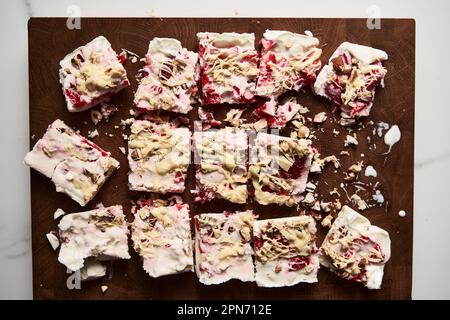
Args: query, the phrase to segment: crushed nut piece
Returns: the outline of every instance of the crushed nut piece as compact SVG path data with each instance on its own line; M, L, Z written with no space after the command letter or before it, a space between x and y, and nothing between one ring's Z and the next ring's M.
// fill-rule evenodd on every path
M310 192L309 191L305 197L302 202L305 205L310 207L314 205L315 201L314 195Z
M92 122L96 125L102 120L102 115L100 111L96 110L91 110L90 113L90 117Z
M358 142L356 138L356 134L351 135L353 136L349 135L348 136L347 134L346 139L344 142L344 147L348 147L354 145L354 146L358 145Z
M364 210L368 208L368 206L366 202L358 195L357 194L353 194L350 198L353 204L355 204L358 208L360 210Z
M321 222L321 225L324 227L331 227L331 223L333 219L333 216L331 214L327 215Z
M88 132L88 137L91 138L91 139L96 137L99 136L99 133L97 129L94 130L90 132Z
M321 112L317 114L314 117L313 122L319 124L320 124L326 121L327 117L325 112Z
M227 112L224 122L228 122L229 123L233 126L235 127L239 127L242 123L243 121L241 118L242 115L245 110L246 109L240 109L234 108Z
M299 138L308 138L308 137L310 133L310 132L309 128L304 125L303 125L298 129L297 133Z

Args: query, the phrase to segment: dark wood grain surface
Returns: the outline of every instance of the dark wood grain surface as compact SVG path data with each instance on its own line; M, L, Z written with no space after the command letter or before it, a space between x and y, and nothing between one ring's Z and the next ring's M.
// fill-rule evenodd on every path
M384 49L390 56L385 65L388 71L384 89L378 89L370 118L375 122L382 121L400 126L402 138L387 158L381 154L387 150L381 138L372 135L373 127L365 120L365 127L358 132L360 146L350 150L350 157L340 157L343 169L335 173L331 166L326 168L323 174L312 180L319 181L319 192L324 200L334 199L327 193L342 182L344 170L360 159L375 167L386 202L383 207L374 207L362 212L374 224L388 230L392 241L392 256L386 267L382 290L371 291L356 283L340 280L323 267L319 271L317 284L301 284L287 288L259 288L253 283L243 283L236 280L214 286L206 286L199 283L193 272L153 279L143 271L139 257L130 249L132 259L128 261L114 261L110 266L112 277L83 283L82 290L68 290L66 286L66 268L57 262L57 254L50 247L45 237L46 233L57 228L52 214L58 207L68 212L84 211L64 194L58 193L48 179L32 170L31 175L31 190L34 298L41 299L239 299L406 299L411 298L412 276L414 118L415 51L415 20L393 19L382 19L380 30L368 30L365 19L338 19L194 18L82 18L80 30L68 30L65 18L32 18L29 22L29 77L30 131L35 137L30 137L30 149L45 130L48 124L59 118L85 135L96 127L90 122L89 111L81 113L69 113L65 105L58 78L59 61L68 53L99 35L107 36L116 51L125 48L143 57L153 36L178 38L187 49L196 50L196 31L227 32L254 32L258 42L265 29L289 30L300 33L309 29L319 39L323 48L322 60L324 64L340 42L348 41ZM137 84L135 76L142 63L133 64L128 61L125 65L132 85L115 96L111 101L121 109L108 123L102 122L96 126L101 135L93 140L119 160L122 166L106 183L95 198L85 209L90 209L101 201L105 206L122 204L131 222L130 201L141 195L128 191L127 182L128 162L117 147L126 146L121 129L113 128L123 119L127 118ZM201 212L218 212L225 210L252 208L262 218L282 217L298 214L294 208L271 206L261 206L256 204L234 205L222 200L203 205L193 205L188 190L193 188L193 172L190 168L185 199L191 206L192 215ZM317 130L317 139L314 143L322 155L340 154L347 131L342 130L338 136L331 135L332 128L338 128L337 123L333 120L323 125L324 132ZM325 110L330 119L336 119L331 114L328 103L323 99L313 96L309 89L298 95L298 100L311 110L310 116ZM365 138L371 135L378 147L369 151ZM229 107L219 106L216 114L221 118ZM327 230L319 226L319 245ZM398 217L398 210L404 210L409 214L404 218ZM103 295L100 288L105 283L110 289ZM343 191L339 189L342 203L348 202ZM361 182L375 181L361 175ZM196 110L190 116L196 118ZM104 133L112 133L112 138Z

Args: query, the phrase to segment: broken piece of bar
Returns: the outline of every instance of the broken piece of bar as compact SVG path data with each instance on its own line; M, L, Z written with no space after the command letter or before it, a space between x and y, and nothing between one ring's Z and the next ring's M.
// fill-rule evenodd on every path
M198 131L194 133L196 176L196 190L194 191L195 197L194 201L202 203L209 201L215 198L221 198L236 203L246 203L248 193L246 184L248 179L247 174L247 168L248 158L247 154L248 142L247 134L243 131L232 128L225 128L217 131Z
M157 110L164 110L186 114L192 109L191 104L195 102L195 98L198 91L196 83L199 77L198 58L198 54L183 48L181 44L178 40L169 38L154 38L149 44L144 71L146 75L141 81L135 95L134 102L134 106L137 111L146 112Z
M292 217L274 219L260 220L255 221L253 228L253 238L256 261L256 268L255 279L258 286L263 287L274 287L291 286L301 282L312 283L317 282L317 272L319 268L318 248L316 247L315 240L316 228L314 219L310 216L298 216Z
M76 49L71 53L65 56L60 62L60 81L69 112L77 112L85 110L94 106L106 100L119 91L130 85L126 71L119 60L117 55L106 38L102 36L98 36L87 44Z
M265 133L258 133L251 151L250 166L249 170L254 190L254 197L257 202L263 205L274 204L292 206L299 203L303 198L301 194L305 191L310 167L315 151L311 146L311 141L304 139L293 139Z
M235 212L213 213L201 214L194 216L195 228L195 270L200 282L207 285L223 283L231 279L238 279L242 281L254 281L254 267L252 258L253 250L251 246L252 230L253 224L256 218L250 210L243 212Z
M199 41L199 58L201 70L202 96L202 100L203 104L215 104L226 103L235 104L248 103L254 100L256 80L258 73L257 62L258 64L258 53L255 49L255 35L252 33L218 33L202 32L196 34Z
M321 65L320 57L323 50L318 48L319 40L313 36L294 33L287 31L266 30L261 41L262 49L259 67L259 73L256 90L258 95L269 98L277 97L286 92L291 90L298 91L303 87L312 84L316 79L316 72L320 69Z
M56 191L65 193L82 206L84 206L93 198L109 176L119 167L119 162L110 156L110 153L105 151L95 144L77 133L69 127L62 121L58 119L48 126L47 130L43 137L38 141L30 152L29 151L24 160L27 165L43 174L52 180L56 187Z
M131 259L128 250L128 235L129 231L121 205L117 205L105 208L101 208L83 212L68 214L64 216L58 224L61 243L61 247L58 258L58 261L63 264L69 269L73 271L80 270L85 264L87 258L94 257L99 261L121 259Z
M319 254L320 264L328 268L341 278L363 283L368 289L380 289L383 277L384 267L390 257L390 249L391 243L389 235L386 231L376 226L371 225L369 220L354 210L347 206L343 206L335 221L333 223L320 249Z
M186 204L176 204L172 206L144 206L140 208L135 208L134 220L131 225L133 246L136 252L142 257L144 270L152 277L157 277L189 271L193 271L193 257L189 211L189 206Z
M173 192L180 193L184 191L187 171L190 160L190 140L191 134L188 128L175 127L172 123L166 123L158 124L145 120L135 120L131 126L131 133L128 143L128 159L131 170L128 177L129 185L130 190L163 193Z
M341 113L341 124L344 126L354 124L357 118L364 116L368 116L372 107L376 88L381 84L382 85L387 71L383 66L382 62L388 59L387 53L381 50L366 46L345 42L338 47L329 60L329 62L320 72L314 85L314 90L316 94L324 97L331 101L334 106L338 108Z
M285 127L287 123L293 119L296 114L300 111L301 105L292 101L288 101L280 105L273 97L272 99L264 103L259 107L254 110L254 114L257 119L266 119L267 123L270 128L281 128Z

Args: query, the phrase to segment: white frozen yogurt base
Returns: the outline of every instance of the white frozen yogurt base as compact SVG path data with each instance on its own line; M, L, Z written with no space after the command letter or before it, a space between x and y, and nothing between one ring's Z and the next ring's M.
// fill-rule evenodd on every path
M102 36L98 36L90 42L83 46L79 47L64 57L60 62L60 81L66 101L69 112L79 112L90 108L108 99L114 94L126 87L130 85L126 71L106 38Z
M149 44L148 51L146 55L146 65L143 69L149 74L141 80L134 99L135 108L139 111L146 112L157 110L164 110L186 114L192 109L191 104L195 102L195 98L198 90L196 83L199 77L198 58L198 54L183 48L179 40L168 38L154 38Z
M250 281L254 281L254 267L252 258L253 250L250 244L253 224L256 216L250 211L232 213L228 212L221 214L217 213L207 214L199 214L194 217L195 225L195 270L200 282L207 285L223 283L232 279L237 279L245 282Z
M255 262L256 268L255 279L258 286L263 287L273 287L292 286L301 282L308 283L312 283L317 282L317 272L319 268L319 261L315 239L316 228L314 219L309 216L299 216L295 217L261 220L255 221L253 232L255 252ZM275 239L268 237L268 230L270 235L275 231L284 241L284 245Z
M380 289L384 270L384 266L390 257L391 251L391 243L389 235L386 231L376 226L372 226L369 220L349 207L343 206L338 216L332 225L320 249L319 254L320 263L339 275L340 277L361 282L369 289ZM354 253L349 255L345 254L346 250Z
M193 271L193 255L190 224L189 209L188 205L184 204L177 204L173 206L161 206L155 207L145 206L136 210L133 223L131 225L132 235L132 239L135 251L143 258L143 268L150 276L155 278L161 276L189 271Z
M130 172L128 178L130 190L163 193L171 192L180 193L184 191L187 171L190 160L190 140L191 134L188 128L178 128L169 123L158 124L145 120L135 120L131 126L131 133L128 143L128 159L130 167Z
M26 156L24 161L27 165L41 173L52 180L56 187L56 191L65 193L82 206L84 206L93 198L109 176L119 167L119 162L110 156L110 153L103 150L94 143L75 132L62 121L58 119L51 124L42 138L38 140L34 147Z
M129 232L123 211L120 205L110 207L75 213L65 215L58 224L61 244L58 261L73 271L79 270L84 266L86 258L95 257L99 260L130 259L128 251L128 234Z

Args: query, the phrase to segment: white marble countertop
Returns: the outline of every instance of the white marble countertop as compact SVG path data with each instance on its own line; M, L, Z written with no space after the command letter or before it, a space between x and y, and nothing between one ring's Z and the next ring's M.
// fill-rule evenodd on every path
M448 17L450 2L444 0L414 1L362 0L339 4L333 0L320 1L280 0L273 7L273 1L247 1L237 0L217 1L213 6L209 0L197 0L193 2L180 1L180 5L175 5L173 1L124 1L120 0L98 1L62 0L58 1L44 0L2 0L0 4L1 43L0 64L3 71L0 86L2 102L1 113L2 124L0 128L4 153L0 160L1 174L0 181L2 209L0 213L0 299L32 299L31 240L29 182L29 169L22 164L23 157L29 148L28 113L27 22L30 16L68 16L68 6L76 5L80 8L82 16L181 16L200 17L204 16L279 17L367 17L377 9L383 18L393 17L416 18L416 101L415 171L413 299L450 298L450 274L447 269L450 264L450 251L445 245L450 243L450 204L447 200L450 190L450 159L450 127L447 122L450 114L449 82L445 77L450 73L450 66L448 62L450 21Z

